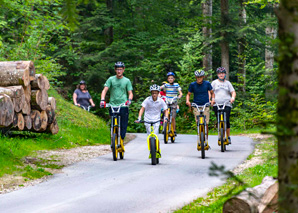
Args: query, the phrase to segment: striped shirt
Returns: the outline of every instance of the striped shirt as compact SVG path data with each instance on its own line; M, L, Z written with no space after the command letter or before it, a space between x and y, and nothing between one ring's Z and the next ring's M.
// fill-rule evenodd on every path
M178 96L179 91L181 91L182 90L179 84L177 83L173 83L172 85L168 83L166 84L162 86L161 85L161 89L165 89L166 93L166 97L169 98L173 98L177 96Z

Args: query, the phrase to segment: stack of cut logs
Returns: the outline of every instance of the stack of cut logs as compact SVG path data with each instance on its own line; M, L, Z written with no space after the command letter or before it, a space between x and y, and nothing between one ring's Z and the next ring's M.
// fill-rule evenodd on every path
M9 61L5 62L0 62L0 127L9 130L17 130L21 131L24 130L36 132L48 132L53 134L57 134L59 130L55 115L56 103L55 99L52 97L48 97L47 91L50 87L48 79L41 74L35 74L35 69L32 61Z

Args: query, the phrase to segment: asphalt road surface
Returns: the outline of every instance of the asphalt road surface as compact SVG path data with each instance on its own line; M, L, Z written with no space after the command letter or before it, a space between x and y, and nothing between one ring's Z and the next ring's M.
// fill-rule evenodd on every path
M0 195L0 212L23 212L41 212L81 213L92 212L130 212L171 212L187 204L196 198L204 195L214 187L222 184L224 180L218 177L209 177L208 172L212 162L218 165L224 165L226 169L232 169L245 160L253 150L253 141L246 137L232 137L232 145L228 146L226 152L222 153L217 143L217 136L210 136L209 141L212 149L207 151L205 160L200 158L201 154L196 149L196 135L178 135L175 143L164 144L161 139L161 155L160 164L153 166L148 158L149 153L145 134L137 134L137 138L126 145L125 160L112 161L112 153L87 161L78 163L63 169L63 173L57 174L43 183L6 194ZM162 139L162 135L158 136Z

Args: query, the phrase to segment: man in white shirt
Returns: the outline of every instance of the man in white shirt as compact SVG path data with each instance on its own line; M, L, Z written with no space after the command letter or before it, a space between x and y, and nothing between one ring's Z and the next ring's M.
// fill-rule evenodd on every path
M137 123L141 121L142 114L145 112L144 119L144 121L148 122L152 122L159 121L161 116L161 109L163 109L165 114L165 118L164 122L167 122L168 112L167 108L168 108L166 103L159 97L158 96L160 91L160 87L158 85L154 84L155 85L150 86L151 96L147 97L142 103L142 107L139 112L138 120L136 121ZM154 124L154 133L158 135L160 122L158 122ZM145 123L147 134L150 134L150 128L151 124Z

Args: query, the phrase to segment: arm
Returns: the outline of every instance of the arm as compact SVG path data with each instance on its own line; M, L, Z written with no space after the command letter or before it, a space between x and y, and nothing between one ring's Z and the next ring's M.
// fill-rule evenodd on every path
M232 99L231 97L230 101L232 104L235 100L236 96L236 92L234 90L232 93L231 91Z
M89 103L90 102L92 107L95 107L95 105L92 99L93 98L89 99Z
M80 106L80 104L77 104L77 94L75 93L73 93L73 99L74 105Z
M179 93L178 98L180 99L183 95L182 90L179 90Z
M213 90L209 90L211 91L208 91L209 95L209 101L211 102L211 106L213 106L214 102L214 99L212 99L213 94L214 94Z
M139 112L138 120L141 120L143 114L145 110L145 109L142 105L142 107Z
M101 94L101 100L105 100L105 97L107 92L109 88L108 87L104 87L104 88Z
M132 100L133 98L133 93L131 89L129 92L128 90L129 99Z
M190 98L191 92L188 92L186 96L186 106L187 104L190 108L191 106L191 104L189 100Z

